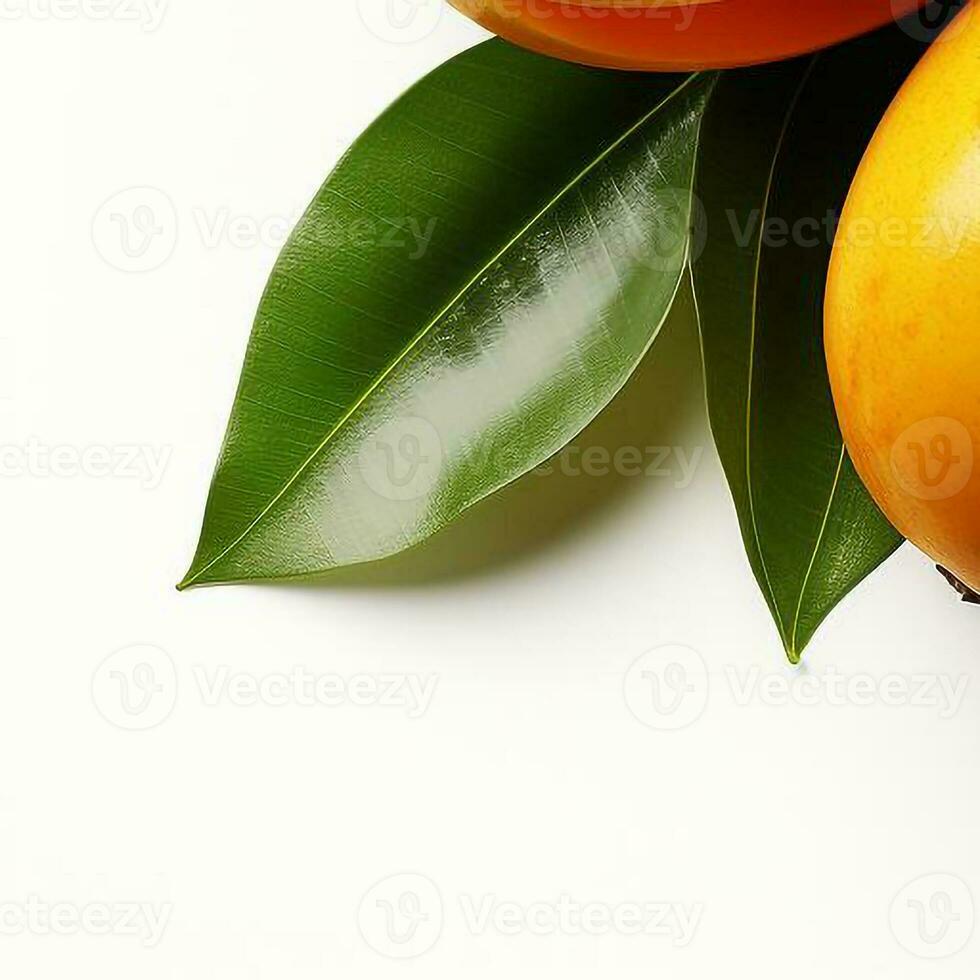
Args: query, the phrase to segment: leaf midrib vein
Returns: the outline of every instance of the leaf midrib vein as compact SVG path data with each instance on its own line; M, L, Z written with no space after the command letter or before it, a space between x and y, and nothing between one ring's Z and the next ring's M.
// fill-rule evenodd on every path
M746 485L751 526L762 571L780 632L791 655L796 651L789 650L791 637L787 633L769 572L758 526L754 497L751 448L752 444L752 414L759 299L759 283L764 242L764 231L774 185L776 169L795 110L820 56L816 55L811 60L799 83L787 110L773 154L773 158L764 193L763 205L760 216L759 232L753 281L753 290L747 389L745 415L745 443Z
M799 658L799 651L797 647L797 637L803 602L812 573L829 524L830 513L841 481L846 454L846 450L842 442L838 465L830 494L810 560L801 588L794 619L791 637L791 655Z

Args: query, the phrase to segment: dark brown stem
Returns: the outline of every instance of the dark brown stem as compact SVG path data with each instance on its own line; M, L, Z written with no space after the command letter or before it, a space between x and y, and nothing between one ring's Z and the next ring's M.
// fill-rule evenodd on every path
M957 578L953 573L938 564L937 567L939 571L961 597L964 602L980 605L980 595L975 591Z

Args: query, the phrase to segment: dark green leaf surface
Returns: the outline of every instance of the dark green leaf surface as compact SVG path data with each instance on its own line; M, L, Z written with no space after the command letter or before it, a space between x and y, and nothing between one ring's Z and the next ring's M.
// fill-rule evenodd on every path
M861 157L888 104L923 49L899 30L890 30L802 60L723 75L704 118L696 188L708 216L707 246L692 268L699 309L712 428L735 501L749 558L791 659L796 662L820 624L838 602L901 544L862 486L844 450L832 400L823 348L823 298L836 221Z
M198 552L181 586L300 575L388 556L431 535L475 502L541 463L576 435L621 388L656 335L685 273L695 152L702 109L714 76L641 75L580 68L491 41L461 55L430 75L397 102L357 142L325 184L284 249L261 302L208 502Z

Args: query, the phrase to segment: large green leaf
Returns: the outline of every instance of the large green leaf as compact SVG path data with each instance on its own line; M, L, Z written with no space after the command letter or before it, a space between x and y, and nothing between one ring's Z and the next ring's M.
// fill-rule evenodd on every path
M448 62L407 93L364 134L326 182L289 241L275 268L258 311L226 437L212 484L198 552L181 586L291 576L385 557L418 542L458 516L464 509L544 461L579 432L621 388L654 338L685 274L693 174L700 117L714 76L640 75L581 68L490 41Z
M703 122L696 188L707 214L709 232L703 253L692 266L700 316L711 424L733 494L750 562L777 624L790 659L796 663L816 630L835 605L901 544L862 486L845 452L831 396L823 347L823 297L836 222L860 159L885 109L923 48L896 28L799 61L726 74L717 86Z

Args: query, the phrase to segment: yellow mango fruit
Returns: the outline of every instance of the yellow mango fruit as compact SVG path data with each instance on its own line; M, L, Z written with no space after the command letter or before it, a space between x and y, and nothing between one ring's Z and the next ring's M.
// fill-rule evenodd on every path
M893 102L870 145L849 194L835 244L825 302L825 340L832 387L844 437L855 466L876 501L896 528L974 592L980 592L980 0L972 0L926 53Z

